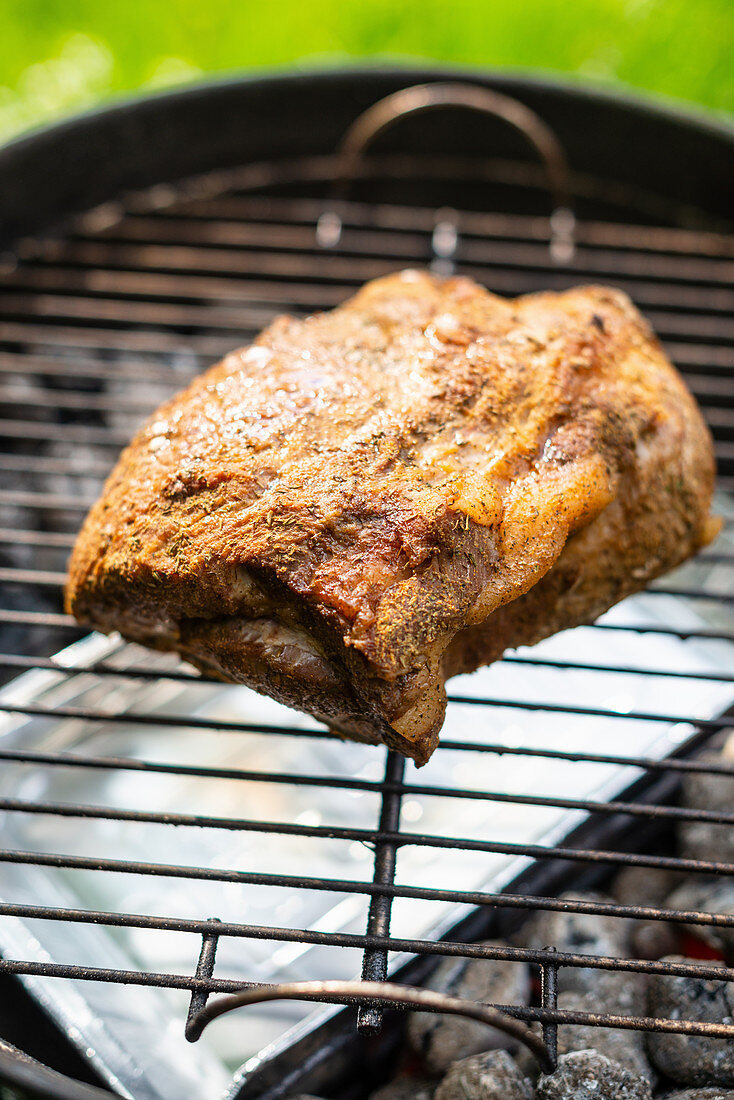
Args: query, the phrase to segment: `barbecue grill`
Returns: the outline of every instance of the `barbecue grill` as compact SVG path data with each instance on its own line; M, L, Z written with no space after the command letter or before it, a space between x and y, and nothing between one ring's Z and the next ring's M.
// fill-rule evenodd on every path
M341 1089L346 1067L362 1066L365 1089L395 1049L400 1007L469 1012L520 1034L546 1068L554 1064L558 1028L569 1022L734 1038L734 1023L564 1012L555 1002L558 969L583 967L734 980L734 971L703 960L675 963L473 943L514 926L527 911L564 909L702 926L734 926L734 917L650 906L558 900L559 890L601 880L621 865L731 876L734 864L673 856L669 833L683 821L734 825L734 813L674 804L682 774L734 775L734 765L695 755L701 745L726 738L734 695L734 219L734 135L723 126L628 100L527 79L405 70L334 73L218 84L117 107L23 139L1 152L2 205L0 299L1 446L0 619L4 626L0 805L6 825L0 859L0 972L21 978L6 989L33 1023L9 1036L34 1055L90 1082L78 1084L0 1044L0 1078L48 1096L103 1096L102 1082L137 1100L168 1095L149 1064L141 1068L127 1022L130 1049L111 1054L108 1013L113 989L120 1018L166 990L179 991L177 1034L196 1041L217 1013L267 996L347 1007L306 1020L251 1061L230 1089L233 1097ZM593 626L506 658L482 679L455 681L436 770L419 774L393 753L346 744L308 720L253 702L248 692L208 684L184 666L113 640L87 639L61 609L64 563L79 524L115 457L143 416L200 370L252 336L278 312L305 313L334 306L365 280L404 266L463 272L504 295L602 281L627 291L650 320L705 411L714 435L720 476L717 509L726 525L716 546ZM413 988L445 956L530 961L543 979L537 1004L479 1008ZM192 967L93 965L105 929L161 943L183 936ZM297 840L300 867L284 871L240 864L223 842L221 859L185 859L201 832L277 847ZM342 924L301 927L276 901L305 895L359 902ZM240 889L241 915L185 915L165 891L203 890L211 884ZM289 952L289 982L264 981L237 961L251 944ZM134 901L140 881L161 884L159 910L109 903L108 882L122 879ZM145 859L116 844L142 826L168 838ZM190 806L159 807L156 782L185 782ZM319 874L323 852L341 845L354 861ZM229 1017L230 1034L244 1053L249 1007ZM456 860L458 875L435 884L428 860ZM247 899L264 889L272 914L250 922ZM332 977L337 955L362 974L367 986ZM299 982L291 961L312 948L315 971ZM64 904L75 881L91 882L85 907ZM521 786L555 767L562 789ZM518 825L530 813L547 814L531 841ZM287 764L303 745L312 755L310 773ZM159 1040L167 1073L181 1052ZM27 991L42 1004L52 1024L34 1015ZM276 801L259 817L246 807L264 805L262 791ZM329 814L330 800L344 801L339 821Z

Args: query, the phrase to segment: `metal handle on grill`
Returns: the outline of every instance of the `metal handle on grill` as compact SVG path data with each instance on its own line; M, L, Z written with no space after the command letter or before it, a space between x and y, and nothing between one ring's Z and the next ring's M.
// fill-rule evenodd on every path
M545 1044L542 1039L523 1023L489 1005L449 996L435 991L386 982L355 981L309 981L286 983L244 989L236 993L216 998L190 1018L186 1027L186 1038L191 1042L197 1041L208 1024L218 1017L237 1008L271 1000L307 1000L316 999L323 1003L328 1002L368 1005L378 1002L467 1017L503 1031L528 1047L544 1072L552 1072L554 1067Z
M342 140L338 155L341 171L334 183L333 199L343 200L367 148L377 136L405 117L441 107L461 107L500 118L523 134L536 151L545 168L554 206L550 220L550 247L552 258L558 262L570 262L574 253L575 218L571 208L569 172L564 151L557 136L537 114L521 102L498 92L476 85L447 82L410 86L383 98L362 113L352 124ZM328 210L318 219L316 240L324 247L334 247L341 239L342 219L336 210ZM440 240L451 241L451 251L456 247L456 223L451 231L446 210L439 214L433 243L437 256L447 256L440 248ZM439 236L439 250L435 249Z

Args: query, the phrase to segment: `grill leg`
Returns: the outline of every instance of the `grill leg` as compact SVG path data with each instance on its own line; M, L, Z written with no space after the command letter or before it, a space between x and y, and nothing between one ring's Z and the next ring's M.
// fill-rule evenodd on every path
M373 883L381 885L392 885L394 881L398 843L379 840L375 848ZM372 897L370 904L367 925L367 935L387 936L389 932L392 903L392 897L380 894ZM379 825L379 832L398 832L399 822L402 792L385 790L382 797ZM383 981L387 975L387 951L379 948L365 950L361 978L372 981ZM381 1028L384 1010L375 1006L359 1007L356 1026L362 1031L377 1031ZM388 752L386 764L384 782L391 785L402 784L406 759L394 752Z

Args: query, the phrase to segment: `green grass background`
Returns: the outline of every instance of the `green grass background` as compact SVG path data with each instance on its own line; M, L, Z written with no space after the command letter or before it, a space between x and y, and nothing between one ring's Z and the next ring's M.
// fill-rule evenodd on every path
M46 120L83 109L120 93L200 79L204 73L223 73L256 67L300 67L353 64L365 58L431 59L465 64L545 69L608 85L637 87L652 93L695 102L720 112L734 112L734 0L483 0L197 0L0 0L0 140Z

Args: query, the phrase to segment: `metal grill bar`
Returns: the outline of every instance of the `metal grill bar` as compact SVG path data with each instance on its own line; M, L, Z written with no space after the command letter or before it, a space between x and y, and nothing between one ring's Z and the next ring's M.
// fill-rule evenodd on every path
M245 988L254 988L254 983L244 983L240 980L190 977L184 975L148 972L145 976L135 971L110 971L96 968L45 963L29 963L0 960L0 972L19 974L34 974L49 977L67 977L76 979L150 986L161 988L176 988L191 991L230 993L240 992ZM495 1006L519 1019L530 1021L552 1020L559 1023L591 1023L599 1026L727 1038L734 1034L734 1024L715 1024L630 1016L617 1016L576 1012L552 1012L542 1009L500 1005ZM323 993L303 998L321 1003L360 1004L361 998L333 997ZM257 988L268 989L267 985L257 984ZM401 1007L397 1001L393 1007Z
M115 453L124 445L123 440L128 441L136 425L131 423L130 429L110 429L103 427L92 427L76 423L68 424L45 421L11 420L0 418L0 438L19 440L23 442L36 441L42 444L48 442L57 442L72 446L87 445L98 447L112 448ZM27 491L24 495L27 499L21 504L25 507L47 507L45 500L33 502L37 495ZM20 503L9 500L5 503Z
M106 380L118 374L130 381L142 381L164 385L178 386L182 377L195 373L213 357L196 353L183 343L176 350L189 353L175 368L166 367L156 356L171 354L165 350L138 350L136 359L118 361L113 364L111 362L73 358L74 379ZM695 375L708 372L720 378L728 379L734 364L734 350L724 345L667 342L666 349L672 360L688 373ZM0 374L19 374L26 377L62 378L68 385L71 360L65 356L59 358L6 348L0 351ZM153 361L141 363L145 356L150 356ZM7 344L21 341L3 338Z
M319 832L317 827L280 824L276 826L253 822L261 833L297 836L326 836L333 839L374 843L379 839L431 848L526 857L540 861L560 859L570 862L615 867L642 867L657 870L724 876L734 874L734 863L625 852L614 850L577 848L561 845L517 844L495 841L483 841L409 832L378 835L374 830L333 828ZM418 888L356 883L352 880L320 879L305 880L301 877L158 863L102 857L87 857L0 849L0 863L129 874L186 880L224 882L237 884L291 887L302 890L307 880L309 888L368 894L378 891L391 891L393 897L413 897ZM487 900L471 901L481 896L478 892L444 891L437 896L434 890L426 893L424 900L452 901L470 904L496 904Z
M142 274L109 271L108 283L131 294L200 300L205 292L214 299L238 301L251 298L251 287L245 279L220 281L211 276L171 274ZM682 301L678 306L680 313L646 308L660 304L658 298L631 286L619 284L620 288L633 294L662 340L672 337L728 345L734 343L734 323L729 322L730 302L720 302L720 316L683 311ZM35 318L29 321L18 318L6 325L3 339L37 343L60 343L87 346L96 343L86 331L61 326L67 311L60 308L59 315L52 325L40 326ZM189 337L195 350L203 354L222 355L232 350L233 344L246 342L247 326L251 335L270 322L274 314L269 310L258 313L250 311L226 326L231 330L229 337ZM459 272L491 283L498 292L512 295L534 290L568 288L578 283L578 279L539 276L536 285L528 286L527 277L520 274L515 278L459 264ZM356 278L353 284L337 288L333 296L321 295L311 308L328 308L350 296L363 280L391 273L395 265L382 265L376 270ZM159 311L146 307L138 321L159 325L172 324L189 327L194 319L182 310L178 320L166 322L164 314L170 314L171 310ZM130 350L133 341L126 341L131 332L109 329L99 346ZM272 310L285 309L298 317L305 303L294 303L289 295L271 302ZM160 339L146 341L140 339L140 346L149 350L160 350ZM73 281L73 273L65 271L58 273L67 288ZM115 312L125 315L130 307L130 302L119 301ZM204 311L200 316L206 328L210 328L207 315ZM89 312L89 321L103 319Z
M60 549L67 550L72 548L76 538L76 534L68 534L56 531L39 531L33 530L0 528L0 543L15 545L30 545L46 549Z
M73 478L77 477L88 479L92 478L101 479L107 476L111 468L111 463L90 460L84 469L77 468L75 464L76 460L72 457L68 459L58 458L49 458L42 456L32 455L0 454L0 469L12 472L27 473L54 474Z
M264 248L268 250L307 251L314 247L314 228L323 212L323 203L314 203L309 215L299 217L297 203L283 202L279 218L271 207L265 218L256 214L228 217L210 203L198 214L193 207L129 216L106 229L96 230L82 226L73 234L75 240L83 241L99 239L153 243L186 241L189 245L214 244L231 248ZM590 223L584 222L577 238L580 253L574 259L574 266L581 270L594 263L612 263L612 270L653 273L683 281L694 280L716 270L723 282L731 276L732 264L717 256L697 255L679 243L678 251L683 254L672 272L668 255L658 256L646 241L644 228L632 247L622 248L616 236L612 245L585 239ZM375 218L375 206L362 218L354 218L347 206L342 214L344 231L340 242L345 249L384 253L386 247L398 255L407 256L411 251L418 257L424 255L426 237L435 227L435 212L426 210L416 221L416 208L402 208L411 223L408 228L402 221L380 226L376 223L384 218L385 208ZM550 223L545 219L545 233L535 241L533 231L538 223L527 220L523 229L503 233L498 222L477 221L486 217L463 213L460 228L467 247L486 255L489 241L493 257L497 250L512 263L529 255L539 265L548 266L548 245L551 239ZM719 238L719 253L726 251Z
M592 969L637 974L659 974L719 981L734 981L734 969L700 963L679 963L628 959L562 952L551 949L537 950L446 942L405 940L376 936L320 933L310 930L296 934L295 930L264 926L262 938L282 942L301 942L363 950L395 951L403 953L489 959L540 965L562 966L574 969ZM130 975L144 976L135 971L124 972L91 968L57 967L47 963L36 964L40 969L20 970L15 967L28 965L0 959L0 972L48 974L63 977L80 977L89 980L130 981ZM222 980L197 977L192 980L195 984L180 987L210 992L223 991L217 983ZM267 987L268 983L248 983L240 980L236 988ZM233 926L239 930L231 934L244 938L250 930L245 926ZM133 927L153 927L143 918L136 918ZM195 931L184 926L190 923L181 920L179 931ZM217 928L217 936L224 936L223 925ZM211 923L207 922L206 928L211 932ZM192 926L205 922L190 922ZM473 945L479 950L471 951Z
M52 493L45 493L11 490L0 490L0 505L11 505L31 509L60 509L86 513L93 502L92 498L85 499L75 496ZM35 425L43 432L46 425Z
M244 221L294 225L301 221L314 226L323 212L323 200L246 194L193 198L178 194L175 204L152 209L145 196L130 196L126 205L131 214L146 217L158 222L164 219L177 222ZM629 249L635 252L659 252L720 257L734 257L734 237L677 228L606 222L585 218L578 222L575 232L577 246L595 245L617 250ZM339 211L345 226L375 226L402 232L421 230L430 234L435 226L435 209L384 202L378 204L340 200ZM546 217L515 214L461 211L461 232L491 239L538 240L546 244L551 240L550 220ZM100 232L114 234L121 228L119 222ZM78 231L80 236L88 233L83 222Z
M28 257L4 280L12 292L17 288L121 294L129 290L124 280L119 284L108 283L112 270L174 273L194 271L206 278L226 273L235 277L256 276L250 303L274 292L272 280L300 280L285 284L276 294L292 293L291 300L310 308L317 304L319 290L312 287L315 262L326 293L334 299L356 283L384 274L386 267L431 261L431 231L413 236L344 229L337 254L325 254L318 244L315 223L302 229L295 225L269 226L259 232L276 236L278 230L299 240L286 250L275 241L266 251L237 239L252 235L253 227L229 222L206 226L210 241L203 238L203 223L180 220L172 227L160 223L149 239L126 236L123 229L69 239L56 246L49 242L35 257ZM552 261L547 244L516 240L509 243L463 235L459 216L459 257L465 270L507 280L509 288L519 285L514 273L540 273L559 283L571 277L590 276L632 287L642 295L642 301L658 287L666 287L671 296L657 299L664 305L700 303L707 313L729 299L734 262L715 259L677 256L673 265L668 256L657 256L649 252L579 249L570 265ZM700 293L703 283L721 287L721 301L706 302ZM56 276L63 270L71 279L65 285ZM166 227L174 229L174 244L167 239ZM678 287L691 296L678 299Z
M250 937L299 942L304 935L312 935L315 943L331 943L341 940L342 934L250 924L149 915L92 910L83 910L24 904L0 903L0 915L68 922L102 924L118 927L146 928L155 930L188 932L205 937ZM583 914L690 924L715 927L734 927L734 916L692 910L664 909L647 906L632 906L574 899L574 911ZM495 907L534 911L565 912L569 903L567 899L527 895L484 894L485 903ZM482 959L486 954L483 945L443 940L438 948L434 943L435 953ZM368 943L377 950L400 950L392 945L402 942L384 934L369 933L349 938L349 945ZM385 896L384 892L370 891L375 896ZM366 892L369 884L351 884L364 885ZM395 891L402 889L396 884Z
M399 832L401 800L406 788L403 782L406 759L391 751L387 756L382 791L381 809L378 827L379 834ZM372 894L367 921L367 935L386 939L389 933L392 902L390 894ZM373 883L380 885L388 885L394 883L398 842L380 840L375 847ZM376 948L365 951L362 968L362 979L369 981L384 981L387 977L388 955L386 950ZM367 1032L380 1030L383 1015L381 1007L376 1006L359 1006L356 1024L360 1030Z
M439 787L417 784L395 786L384 784L379 788L383 793L394 795L397 802L403 793L433 797L484 801L494 803L548 807L615 815L622 813L635 817L683 822L709 822L734 826L734 812L691 809L646 803L553 797L486 790L477 791L469 788ZM251 831L256 823L242 819L167 812L163 813L131 810L76 803L57 803L0 798L0 810L17 813L47 814L55 816L220 829ZM300 777L264 772L240 778L255 782L315 786L340 789L375 790L376 786L368 781L346 781L324 777ZM392 838L394 832L380 823L376 835L381 838ZM381 868L390 866L390 852L386 851L379 861ZM332 835L331 827L326 826L320 831L324 835ZM390 839L385 842L388 849L394 841ZM387 799L392 812L394 803Z
M32 346L36 353L40 347L58 347L66 358L71 348L93 349L99 352L115 352L124 354L139 353L146 355L161 354L169 356L175 355L220 357L232 351L232 339L224 336L203 336L169 333L162 330L146 330L102 328L33 322L6 321L3 325L2 342Z
M337 735L322 729L311 729L220 720L214 721L191 716L177 716L135 712L111 713L88 707L64 706L47 707L31 704L19 704L0 701L0 712L43 718L68 718L99 723L122 723L131 725L155 726L161 729L189 729L236 733L271 733L304 737L340 739ZM734 716L719 718L703 718L687 715L676 715L634 712L622 712L610 709L543 703L533 703L510 699L494 699L474 697L461 697L448 694L449 701L474 706L484 706L534 712L562 713L568 715L601 717L618 720L633 720L678 725L690 725L705 730L725 730L732 727ZM483 752L486 748L483 742L461 741L446 739L442 743L444 748Z
M37 440L42 443L48 441L59 442L72 445L87 444L100 447L113 448L115 452L128 442L136 424L132 423L129 429L93 427L76 423L70 424L21 420L0 419L0 438L18 439L22 441ZM39 502L36 498L40 495L28 492L22 495L28 499L22 502L24 507L48 507L45 497ZM5 503L20 503L9 500Z
M16 569L0 567L0 583L29 584L36 585L40 587L62 587L66 582L66 574L52 571ZM0 503L2 503L2 494L0 494Z
M66 320L101 322L119 320L120 303L123 302L128 323L147 324L183 330L211 328L229 332L231 342L242 341L243 333L254 334L273 318L269 311L242 311L235 305L225 307L182 305L169 302L142 302L135 298L106 298L90 293L86 296L80 293L74 296L51 287L43 297L31 293L3 295L3 302L8 315L20 319L53 318L62 323ZM64 291L69 291L80 281L71 271L65 281ZM75 288L80 292L87 289L82 285ZM40 280L28 280L29 285Z
M181 216L174 220L130 217L107 230L80 232L57 247L50 243L39 257L28 257L27 262L68 262L79 264L129 263L131 258L141 258L146 268L171 265L170 258L198 254L202 271L220 263L223 255L242 258L244 268L235 267L234 271L248 270L251 258L257 258L256 270L267 273L293 271L301 275L303 258L313 254L322 258L315 232L316 221L301 226L290 219L268 225L224 219L202 221ZM733 263L729 259L679 253L673 266L668 257L643 248L627 249L581 246L569 265L552 261L548 246L550 238L538 242L516 236L511 240L467 232L466 218L459 214L458 221L462 256L468 263L528 270L543 270L553 275L560 270L606 277L626 277L695 286L699 282L731 283ZM435 226L435 215L433 224L416 233L345 225L339 242L340 250L332 270L340 276L370 278L369 265L376 259L405 263L430 259L430 234Z
M12 609L0 608L0 623L45 627L51 629L71 629L78 633L80 627L69 615L46 612L18 611Z
M98 756L65 752L43 752L36 750L0 749L0 760L22 764L42 764L52 767L76 767L109 770L137 771L236 780L247 780L322 786L331 785L339 788L380 791L387 790L385 781L331 779L327 777L311 777L286 773L250 771L240 768L220 768L208 766L179 764L128 758ZM500 744L483 744L485 752L502 756L514 756L582 763L613 764L621 767L642 768L648 771L659 771L709 775L734 776L734 765L710 760L667 758L660 760L644 757L616 756L612 754L567 751L524 747L516 748ZM425 793L424 789L412 785L401 788L402 793ZM440 787L441 794L450 794L451 788Z
M208 357L189 356L175 368L163 366L159 361L146 362L142 352L138 358L114 363L105 360L58 357L37 355L5 349L0 352L0 375L18 375L24 378L61 379L65 389L83 379L90 382L114 380L117 376L128 383L137 382L171 387L171 391L196 374ZM73 369L73 377L69 377Z
M3 393L3 404L10 408L40 408L46 411L66 410L115 413L126 412L142 417L152 411L150 399L141 398L133 394L123 393L102 396L82 390L49 390L46 397L35 398L29 393L7 386Z
M233 341L248 327L254 332L268 324L273 315L268 310L240 309L206 305L187 306L152 301L144 303L132 297L147 294L154 298L195 298L200 302L204 292L213 300L251 298L249 285L218 285L215 276L187 275L178 251L167 260L171 271L154 274L95 270L93 287L73 268L26 270L19 290L50 292L44 297L17 294L4 296L8 314L20 318L51 317L93 321L119 320L120 292L126 292L125 310L131 323L189 328L193 327L227 329ZM695 291L688 285L640 283L623 277L601 278L633 296L663 336L694 335L731 341L733 329L725 322L731 310L734 293L703 287ZM354 283L338 286L334 294L320 295L316 302L305 302L303 293L281 296L290 313L333 305L350 296L360 282L390 273L400 261L359 264L366 269L364 276L356 274ZM458 262L459 272L492 285L497 291L511 296L528 291L528 275L523 272L512 273L501 267ZM559 290L578 284L578 275L545 271L535 273L537 289L542 285ZM230 271L230 264L222 259L206 258L213 271ZM250 269L239 271L236 267L238 282L259 268L262 255L256 256ZM263 300L280 305L276 291L262 293ZM687 323L684 327L671 311L676 308L685 311ZM289 264L283 264L283 275L287 278L300 273ZM721 329L707 320L709 314L717 314ZM118 297L111 299L83 295L113 293ZM235 263L241 264L241 254L224 253L225 257L234 256ZM431 259L427 249L422 262ZM323 262L315 255L313 263Z
M34 658L22 654L0 653L0 667L15 668L21 670L44 669L58 672L68 676L84 673L158 682L162 680L171 680L193 684L217 684L221 682L202 674L186 671L184 667L172 669L154 669L130 665L118 666L101 663L64 665L51 658ZM727 683L734 682L734 674L695 670L675 670L626 665L603 665L573 660L556 660L538 657L506 654L501 659L502 664L542 667L563 670L586 671L603 674L641 675L647 677L699 680ZM658 762L650 759L645 766L654 767ZM696 761L688 762L691 767L697 767Z

